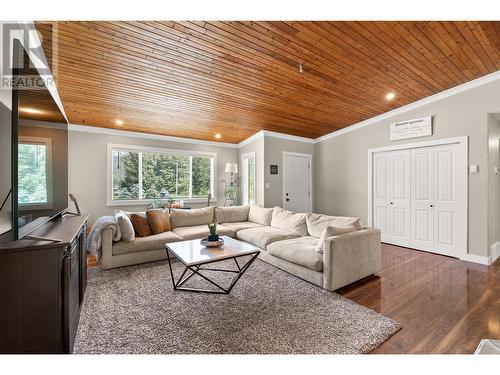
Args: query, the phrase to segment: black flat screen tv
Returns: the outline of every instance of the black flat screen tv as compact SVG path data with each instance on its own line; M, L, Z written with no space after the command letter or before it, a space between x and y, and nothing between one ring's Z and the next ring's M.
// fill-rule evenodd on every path
M12 91L12 233L12 240L20 239L48 221L62 217L68 205L68 125L66 120L45 84L40 84L40 76L21 44L18 42L14 44L14 52L13 75L15 82L26 82L26 86L18 87ZM30 86L29 82L37 82L36 87Z

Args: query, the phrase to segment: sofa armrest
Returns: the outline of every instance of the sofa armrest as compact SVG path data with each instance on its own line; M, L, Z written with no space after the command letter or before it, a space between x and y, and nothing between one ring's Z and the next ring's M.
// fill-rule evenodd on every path
M113 237L112 228L105 228L101 234L101 267L104 269L108 269L112 268L112 255Z
M381 235L379 229L369 228L361 230L327 238L325 244L323 257L324 287L326 289L332 291L380 271L381 267Z

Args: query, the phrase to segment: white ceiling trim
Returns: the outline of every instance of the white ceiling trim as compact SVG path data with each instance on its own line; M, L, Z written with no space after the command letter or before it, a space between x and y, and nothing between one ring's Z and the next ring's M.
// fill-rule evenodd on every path
M331 138L339 136L348 132L354 131L373 124L379 121L387 119L409 111L449 97L492 82L496 81L500 79L500 71L495 72L479 78L438 93L417 101L403 106L382 114L338 130L315 139L316 143L325 141Z
M238 148L244 147L246 145L254 141L263 137L271 137L280 139L293 141L313 144L317 142L315 139L297 136L276 132L271 131L261 130L238 144Z
M217 147L233 148L234 149L238 148L238 145L229 143L201 140L179 137L161 135L130 131L114 129L83 125L69 124L69 130L71 131L91 133L109 135L131 137L135 138L156 140L201 145L207 145Z

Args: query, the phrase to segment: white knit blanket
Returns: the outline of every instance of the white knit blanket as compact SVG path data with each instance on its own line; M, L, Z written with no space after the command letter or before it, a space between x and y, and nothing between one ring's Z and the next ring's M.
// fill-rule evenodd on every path
M93 225L89 234L87 238L87 251L96 256L96 259L99 260L101 256L102 238L102 232L104 229L111 228L112 231L113 241L119 241L121 237L120 229L118 225L114 216L103 216L96 221Z

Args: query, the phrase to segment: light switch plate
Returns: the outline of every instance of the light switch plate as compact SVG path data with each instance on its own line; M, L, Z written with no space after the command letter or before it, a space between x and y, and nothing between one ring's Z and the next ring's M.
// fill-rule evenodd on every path
M477 165L470 165L469 167L469 171L471 174L475 174L479 173L479 166Z
M265 188L268 189L270 188L270 183L269 182L265 182Z

